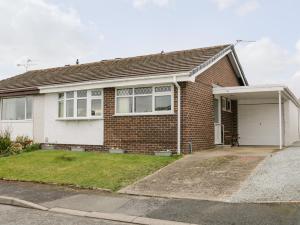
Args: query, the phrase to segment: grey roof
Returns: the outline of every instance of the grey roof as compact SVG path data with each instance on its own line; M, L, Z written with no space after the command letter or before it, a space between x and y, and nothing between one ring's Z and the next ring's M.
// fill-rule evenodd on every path
M95 80L116 79L134 77L153 76L174 73L191 71L196 67L200 65L221 51L230 46L231 45L221 45L217 46L179 51L141 56L109 60L103 60L98 62L76 65L61 67L38 70L34 70L0 81L0 93L25 90L37 90L40 86L78 82L90 81Z

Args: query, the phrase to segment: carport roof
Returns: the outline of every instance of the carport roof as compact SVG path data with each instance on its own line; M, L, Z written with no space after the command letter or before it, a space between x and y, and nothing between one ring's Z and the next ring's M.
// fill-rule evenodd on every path
M231 98L234 99L252 99L273 98L278 98L278 93L281 92L284 97L294 102L295 105L299 108L300 108L300 104L298 100L291 90L286 86L282 85L259 85L257 86L245 86L223 87L214 87L213 90L213 94L216 95L226 96Z

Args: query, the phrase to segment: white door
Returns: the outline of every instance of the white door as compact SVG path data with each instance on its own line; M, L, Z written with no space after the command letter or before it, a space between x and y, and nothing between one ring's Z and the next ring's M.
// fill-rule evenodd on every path
M222 144L222 127L220 119L220 98L214 98L214 130L215 144Z
M240 145L279 145L279 132L278 127L279 121L278 104L247 104L245 105L238 105L238 129L240 140L239 138Z

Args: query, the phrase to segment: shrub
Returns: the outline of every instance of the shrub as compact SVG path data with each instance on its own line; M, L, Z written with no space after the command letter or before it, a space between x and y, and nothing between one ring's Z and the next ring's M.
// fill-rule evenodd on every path
M33 142L34 141L27 136L17 136L15 140L15 143L17 143L21 144L22 148L24 149L31 145Z
M41 149L41 145L37 143L34 143L28 146L24 149L24 152L28 152L35 151Z
M13 155L20 154L23 150L22 145L19 143L12 143L10 147L8 149L8 153L9 155Z
M0 132L0 155L6 155L10 146L11 146L12 142L10 136L10 131L8 130L4 130L6 131Z

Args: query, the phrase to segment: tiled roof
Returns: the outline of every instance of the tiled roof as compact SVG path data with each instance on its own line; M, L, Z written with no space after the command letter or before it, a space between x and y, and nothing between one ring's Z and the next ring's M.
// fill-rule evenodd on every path
M230 45L222 45L210 47L179 51L141 56L109 60L105 60L97 62L63 67L29 71L23 74L0 81L0 94L9 91L18 91L24 89L36 89L40 86L78 82L81 82L95 80L116 79L159 75L190 71L229 46Z

